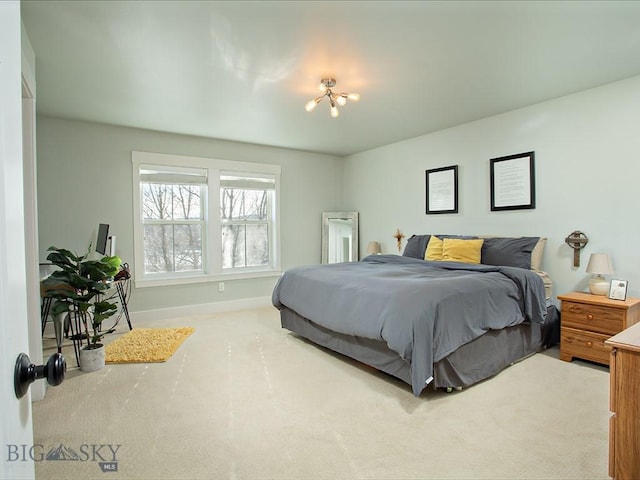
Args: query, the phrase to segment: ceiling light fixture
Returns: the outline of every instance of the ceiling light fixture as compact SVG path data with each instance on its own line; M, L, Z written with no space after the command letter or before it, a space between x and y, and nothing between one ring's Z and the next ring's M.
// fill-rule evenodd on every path
M332 78L325 78L321 80L319 87L324 94L307 102L304 109L309 112L313 111L318 104L322 101L324 97L328 97L330 106L330 113L333 118L338 117L339 113L337 106L344 106L348 100L357 101L360 99L360 95L356 93L335 93L331 90L336 84L336 80Z

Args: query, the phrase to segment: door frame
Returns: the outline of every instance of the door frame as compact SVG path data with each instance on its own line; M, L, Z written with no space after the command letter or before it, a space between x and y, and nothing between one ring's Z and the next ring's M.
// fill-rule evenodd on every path
M29 355L33 363L39 365L43 363L43 348L40 315L40 286L37 197L36 138L36 92L35 59L32 47L23 28L21 42L22 98L23 174L25 230L25 262L27 286L27 308L29 339ZM31 387L31 401L38 401L44 398L46 391L46 382L35 382Z

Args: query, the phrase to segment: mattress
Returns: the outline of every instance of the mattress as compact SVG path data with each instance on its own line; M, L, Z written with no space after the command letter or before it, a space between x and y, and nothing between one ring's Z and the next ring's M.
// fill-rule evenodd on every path
M434 388L456 388L467 387L495 375L508 366L533 354L558 343L559 339L559 314L556 306L550 305L547 309L547 314L543 324L527 322L499 330L490 330L483 335L467 343L433 365L433 380L429 385ZM329 330L305 318L287 307L282 307L280 311L282 327L318 345L344 355L395 377L411 386L411 376L410 365L382 341L347 335Z

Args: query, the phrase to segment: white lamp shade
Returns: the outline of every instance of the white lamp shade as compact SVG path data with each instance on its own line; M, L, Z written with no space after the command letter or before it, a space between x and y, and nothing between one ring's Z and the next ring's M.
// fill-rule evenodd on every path
M587 273L591 273L603 275L608 274L612 274L614 272L610 258L608 254L600 253L593 253L590 257L586 270Z
M611 261L607 254L599 253L593 253L590 257L586 270L587 273L592 273L594 274L589 281L589 289L592 294L597 295L604 295L608 292L609 283L603 275L615 273L614 272Z
M381 246L379 242L375 241L371 241L368 245L367 252L370 254L380 254L381 252Z

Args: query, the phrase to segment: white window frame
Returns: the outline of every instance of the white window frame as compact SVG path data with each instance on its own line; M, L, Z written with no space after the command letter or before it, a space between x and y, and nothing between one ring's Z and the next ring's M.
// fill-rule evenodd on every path
M277 165L216 159L179 155L132 151L134 234L134 267L133 278L136 288L158 286L221 281L227 280L279 276L281 272L280 251L280 177L281 167ZM145 274L144 261L144 227L142 219L142 196L140 170L142 165L173 167L187 167L207 170L207 199L205 225L203 236L203 272L178 272ZM246 174L269 175L275 179L275 193L274 204L271 211L274 212L273 231L270 239L271 265L258 267L241 267L233 269L222 269L221 253L222 249L221 239L220 198L220 173L229 171Z

